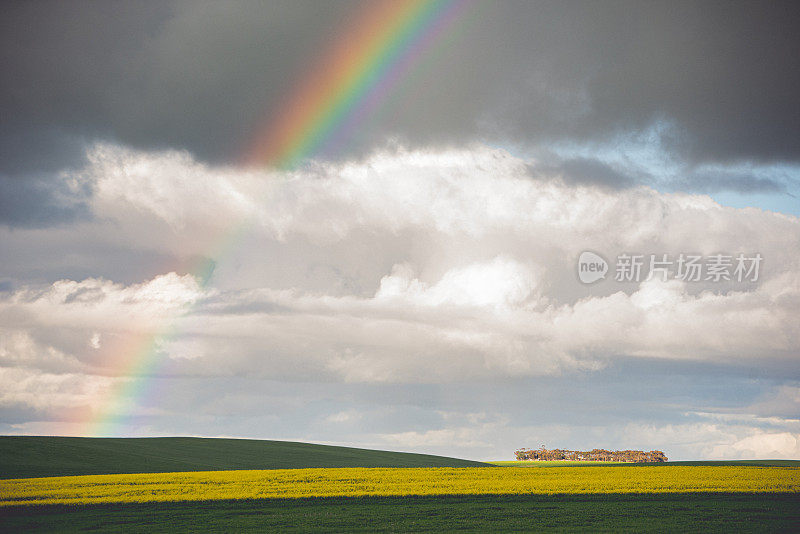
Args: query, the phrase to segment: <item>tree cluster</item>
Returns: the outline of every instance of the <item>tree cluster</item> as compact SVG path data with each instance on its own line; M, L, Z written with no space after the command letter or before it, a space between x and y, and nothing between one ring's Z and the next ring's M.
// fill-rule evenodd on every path
M609 462L666 462L668 459L662 451L655 450L647 452L639 450L623 450L611 451L603 449L593 449L589 451L577 451L557 449L549 450L543 447L539 449L520 449L514 452L517 460L547 461L563 460Z

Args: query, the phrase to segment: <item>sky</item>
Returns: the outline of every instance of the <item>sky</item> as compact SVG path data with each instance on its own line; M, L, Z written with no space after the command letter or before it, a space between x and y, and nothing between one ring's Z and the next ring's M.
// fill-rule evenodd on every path
M366 92L343 93L339 109L321 81L341 74L335 53L388 28L395 18L370 28L365 21L384 4L373 2L23 2L2 4L0 69L0 434L127 436L193 435L295 440L501 461L523 447L663 450L672 459L800 458L800 102L799 9L793 2L494 2L442 1L361 73ZM283 117L303 116L317 88L322 111L340 109L343 114L290 164L268 158L265 141L282 132ZM587 250L605 272L587 283L580 261ZM703 268L697 280L681 271L690 256ZM642 260L641 277L624 268L632 256ZM407 3L388 2L402 16ZM647 274L658 260L668 269Z

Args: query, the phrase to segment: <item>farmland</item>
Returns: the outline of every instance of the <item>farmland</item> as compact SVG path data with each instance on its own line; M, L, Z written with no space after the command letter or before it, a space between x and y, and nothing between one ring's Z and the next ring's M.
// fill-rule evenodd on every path
M47 505L7 508L0 511L0 531L25 532L73 532L90 530L158 533L163 532L271 532L448 532L568 531L683 532L797 532L800 525L800 505L796 494L696 494L674 493L642 495L517 495L275 499L84 505Z
M481 531L571 529L613 530L747 531L796 530L800 524L800 462L777 461L628 464L560 462L496 462L492 465L447 458L282 442L262 442L247 440L66 440L62 438L30 438L31 450L10 449L13 455L0 457L0 465L8 472L27 474L0 478L0 531L73 531L91 529L158 532L181 530L229 531L266 530L297 531L437 531L450 530ZM176 472L129 472L148 463L158 467L181 466ZM116 464L117 473L54 476L64 471L96 473ZM218 469L230 465L260 465L260 469ZM80 461L74 450L94 452ZM42 454L42 450L61 451L62 457ZM2 438L0 446L24 443ZM206 464L216 469L196 469Z
M793 468L742 466L659 466L583 467L543 467L539 469L512 467L446 468L339 468L101 475L2 480L0 484L0 507L15 504L77 504L276 498L448 495L593 494L611 493L744 492L800 493L800 470Z

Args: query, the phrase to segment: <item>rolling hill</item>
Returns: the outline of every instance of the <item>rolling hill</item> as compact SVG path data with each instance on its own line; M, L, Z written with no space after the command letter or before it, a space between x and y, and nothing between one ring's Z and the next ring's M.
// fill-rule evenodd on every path
M315 467L464 467L489 466L484 463L440 456L311 444L299 442L260 440L178 437L152 438L100 438L13 436L0 436L0 479L77 475L254 469L310 468Z

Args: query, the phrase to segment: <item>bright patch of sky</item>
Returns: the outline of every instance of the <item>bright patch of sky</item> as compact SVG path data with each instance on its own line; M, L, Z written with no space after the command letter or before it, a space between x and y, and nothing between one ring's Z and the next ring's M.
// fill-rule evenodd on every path
M793 164L761 164L747 161L728 165L714 164L704 164L692 165L674 156L673 145L679 137L676 126L666 121L657 121L650 127L639 133L620 134L603 143L584 143L573 141L553 142L533 148L510 144L498 146L519 157L541 162L570 160L579 158L599 161L631 179L631 183L648 185L661 192L686 192L707 194L721 205L737 208L753 207L765 210L798 216L800 212L800 166Z

